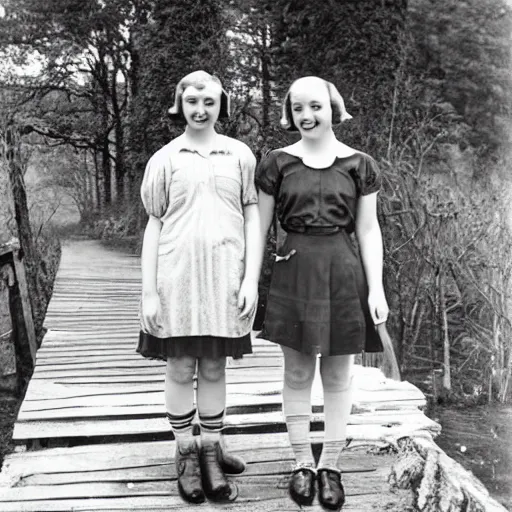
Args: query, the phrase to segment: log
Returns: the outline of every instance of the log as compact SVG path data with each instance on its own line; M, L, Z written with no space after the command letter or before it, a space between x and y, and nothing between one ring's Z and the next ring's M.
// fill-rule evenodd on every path
M487 490L476 477L447 455L437 446L428 434L424 432L423 436L406 437L398 441L399 456L392 468L389 479L392 488L401 489L410 489L414 491L416 509L421 512L506 512L505 508L490 496Z

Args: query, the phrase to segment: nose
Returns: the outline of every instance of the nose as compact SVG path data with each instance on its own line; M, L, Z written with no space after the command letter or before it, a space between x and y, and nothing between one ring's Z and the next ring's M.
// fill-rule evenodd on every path
M202 102L198 102L197 105L197 113L201 115L203 115L205 112L205 107L203 103Z
M305 120L311 120L313 116L313 112L311 108L307 106L302 110L302 119Z

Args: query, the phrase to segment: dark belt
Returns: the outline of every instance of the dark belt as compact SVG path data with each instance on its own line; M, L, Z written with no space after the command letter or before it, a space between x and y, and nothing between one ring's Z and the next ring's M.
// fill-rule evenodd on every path
M342 230L344 228L340 226L296 226L282 225L284 230L289 233L296 233L310 235L329 235L334 234Z

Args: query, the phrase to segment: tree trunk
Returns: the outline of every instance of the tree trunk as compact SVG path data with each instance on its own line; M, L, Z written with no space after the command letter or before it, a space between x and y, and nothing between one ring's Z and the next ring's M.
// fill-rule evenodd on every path
M264 141L265 141L270 127L270 109L272 104L271 91L270 61L271 63L270 51L271 37L269 28L263 21L261 28L261 38L262 42L261 55L261 68L262 90L262 129Z
M440 269L439 274L439 310L441 317L440 319L441 323L441 328L443 343L443 388L447 391L451 391L450 351L450 345L447 314L445 303L445 297L443 273L442 269Z
M96 206L97 210L100 211L102 210L101 192L100 179L101 181L98 162L98 155L97 151L93 151L94 169L94 175L93 173L94 179L95 190Z
M27 280L32 310L34 315L37 311L38 271L38 256L30 224L29 211L25 184L24 179L24 168L23 159L21 153L21 146L19 129L12 124L8 124L5 130L4 135L5 151L4 156L6 161L12 195L14 203L15 218L18 231L18 236L25 263Z
M126 171L125 167L124 148L124 130L121 110L119 104L117 85L117 67L112 71L111 86L111 91L113 115L113 120L115 136L115 165L114 169L116 188L116 195L117 201L122 202L125 200L125 175Z
M111 204L112 200L111 168L110 162L109 145L109 138L107 132L103 137L103 141L101 152L101 166L103 182L103 190L104 194L103 201L105 205Z
M115 168L116 192L117 200L122 202L126 199L125 190L125 177L126 173L124 153L124 132L121 119L120 118L116 120L115 131L115 149L116 153Z

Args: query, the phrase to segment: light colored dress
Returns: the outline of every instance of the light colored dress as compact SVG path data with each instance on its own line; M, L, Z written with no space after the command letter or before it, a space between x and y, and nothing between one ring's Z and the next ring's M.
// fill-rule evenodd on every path
M163 327L157 332L150 332L141 320L143 331L157 338L168 338L188 336L210 336L236 338L250 333L253 318L239 319L240 310L237 305L238 294L245 270L244 206L257 203L257 192L254 184L255 158L250 149L244 143L222 135L216 135L215 149L206 156L188 147L183 134L169 143L153 155L147 165L141 188L141 197L147 213L160 219L162 223L158 253L157 285L163 316Z

